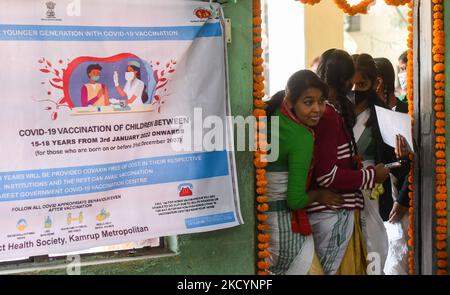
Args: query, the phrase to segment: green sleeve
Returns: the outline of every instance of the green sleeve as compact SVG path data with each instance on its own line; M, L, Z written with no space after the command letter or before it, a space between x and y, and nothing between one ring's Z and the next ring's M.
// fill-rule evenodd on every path
M288 207L294 210L300 209L306 207L309 202L309 198L306 192L307 180L312 158L313 148L313 139L311 134L301 126L301 132L295 132L298 134L291 134L292 140L289 146L288 161L288 184L287 199Z

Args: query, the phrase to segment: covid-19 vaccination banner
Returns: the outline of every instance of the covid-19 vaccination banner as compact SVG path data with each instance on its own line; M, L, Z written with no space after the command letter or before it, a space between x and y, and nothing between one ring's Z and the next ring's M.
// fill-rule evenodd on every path
M224 122L228 113L227 81L224 36L220 6L208 2L176 0L108 0L1 0L0 5L0 87L1 91L0 142L0 260L39 255L62 253L171 235L210 231L242 224L240 213L233 155L224 148L230 141L229 129L225 123L220 130L224 136L211 139L211 124L203 124L210 118ZM211 148L207 142L216 143L224 140L223 148Z

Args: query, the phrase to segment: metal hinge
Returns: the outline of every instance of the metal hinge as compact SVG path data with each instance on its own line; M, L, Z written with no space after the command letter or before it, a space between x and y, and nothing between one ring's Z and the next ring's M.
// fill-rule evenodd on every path
M231 29L231 20L230 18L226 18L224 19L225 29L225 38L227 43L231 43L232 42Z

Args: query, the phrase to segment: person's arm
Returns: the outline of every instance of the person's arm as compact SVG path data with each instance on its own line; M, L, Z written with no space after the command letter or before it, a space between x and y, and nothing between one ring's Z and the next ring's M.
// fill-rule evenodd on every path
M116 88L118 92L121 96L122 97L126 97L126 94L123 90L119 84L117 87L116 85Z
M87 107L89 104L87 96L87 90L86 86L83 86L81 89L81 106L83 107Z
M337 162L339 157L350 152L350 142L338 147L338 141L339 133L344 132L338 113L332 114L327 116L322 117L320 122L316 129L315 162L315 167L314 176L319 186L339 191L354 191L360 189L370 189L374 187L375 183L375 170L371 168L355 170L353 169L345 169L338 166Z
M136 100L137 96L135 95L133 95L128 99L126 101L127 104L131 104Z
M106 86L107 85L102 84L102 86L104 94L105 105L110 105L109 96L108 90Z
M306 207L311 201L306 191L307 185L308 175L311 163L313 150L313 140L312 135L305 130L300 134L296 134L295 139L289 144L288 155L288 179L287 202L289 209L296 210Z
M299 138L303 140L297 141L295 140L290 149L288 156L288 195L287 199L288 207L294 210L301 209L316 201L325 206L331 209L338 207L344 202L344 199L339 195L327 189L321 189L306 191L313 150L313 143L303 137L299 136Z
M409 175L410 174L406 175L401 186L401 188L396 199L396 202L405 207L409 207L409 195L408 197L409 189L408 187L409 185L408 179Z

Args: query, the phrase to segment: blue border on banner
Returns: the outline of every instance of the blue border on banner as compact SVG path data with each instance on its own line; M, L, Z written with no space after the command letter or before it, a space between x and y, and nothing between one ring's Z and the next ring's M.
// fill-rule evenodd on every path
M228 156L227 151L210 152L146 158L123 162L107 164L49 169L5 172L0 172L0 202L56 197L102 192L123 188L201 179L224 176L229 175Z
M190 218L185 219L185 222L186 228L190 229L195 228L213 225L226 223L233 222L235 221L234 212L225 212L227 213L216 214L196 217Z
M0 24L0 40L9 41L139 41L182 40L192 40L196 38L207 37L215 37L222 36L222 29L219 22L208 23L198 26L149 27L115 27L93 26L71 26L27 25L5 24Z

